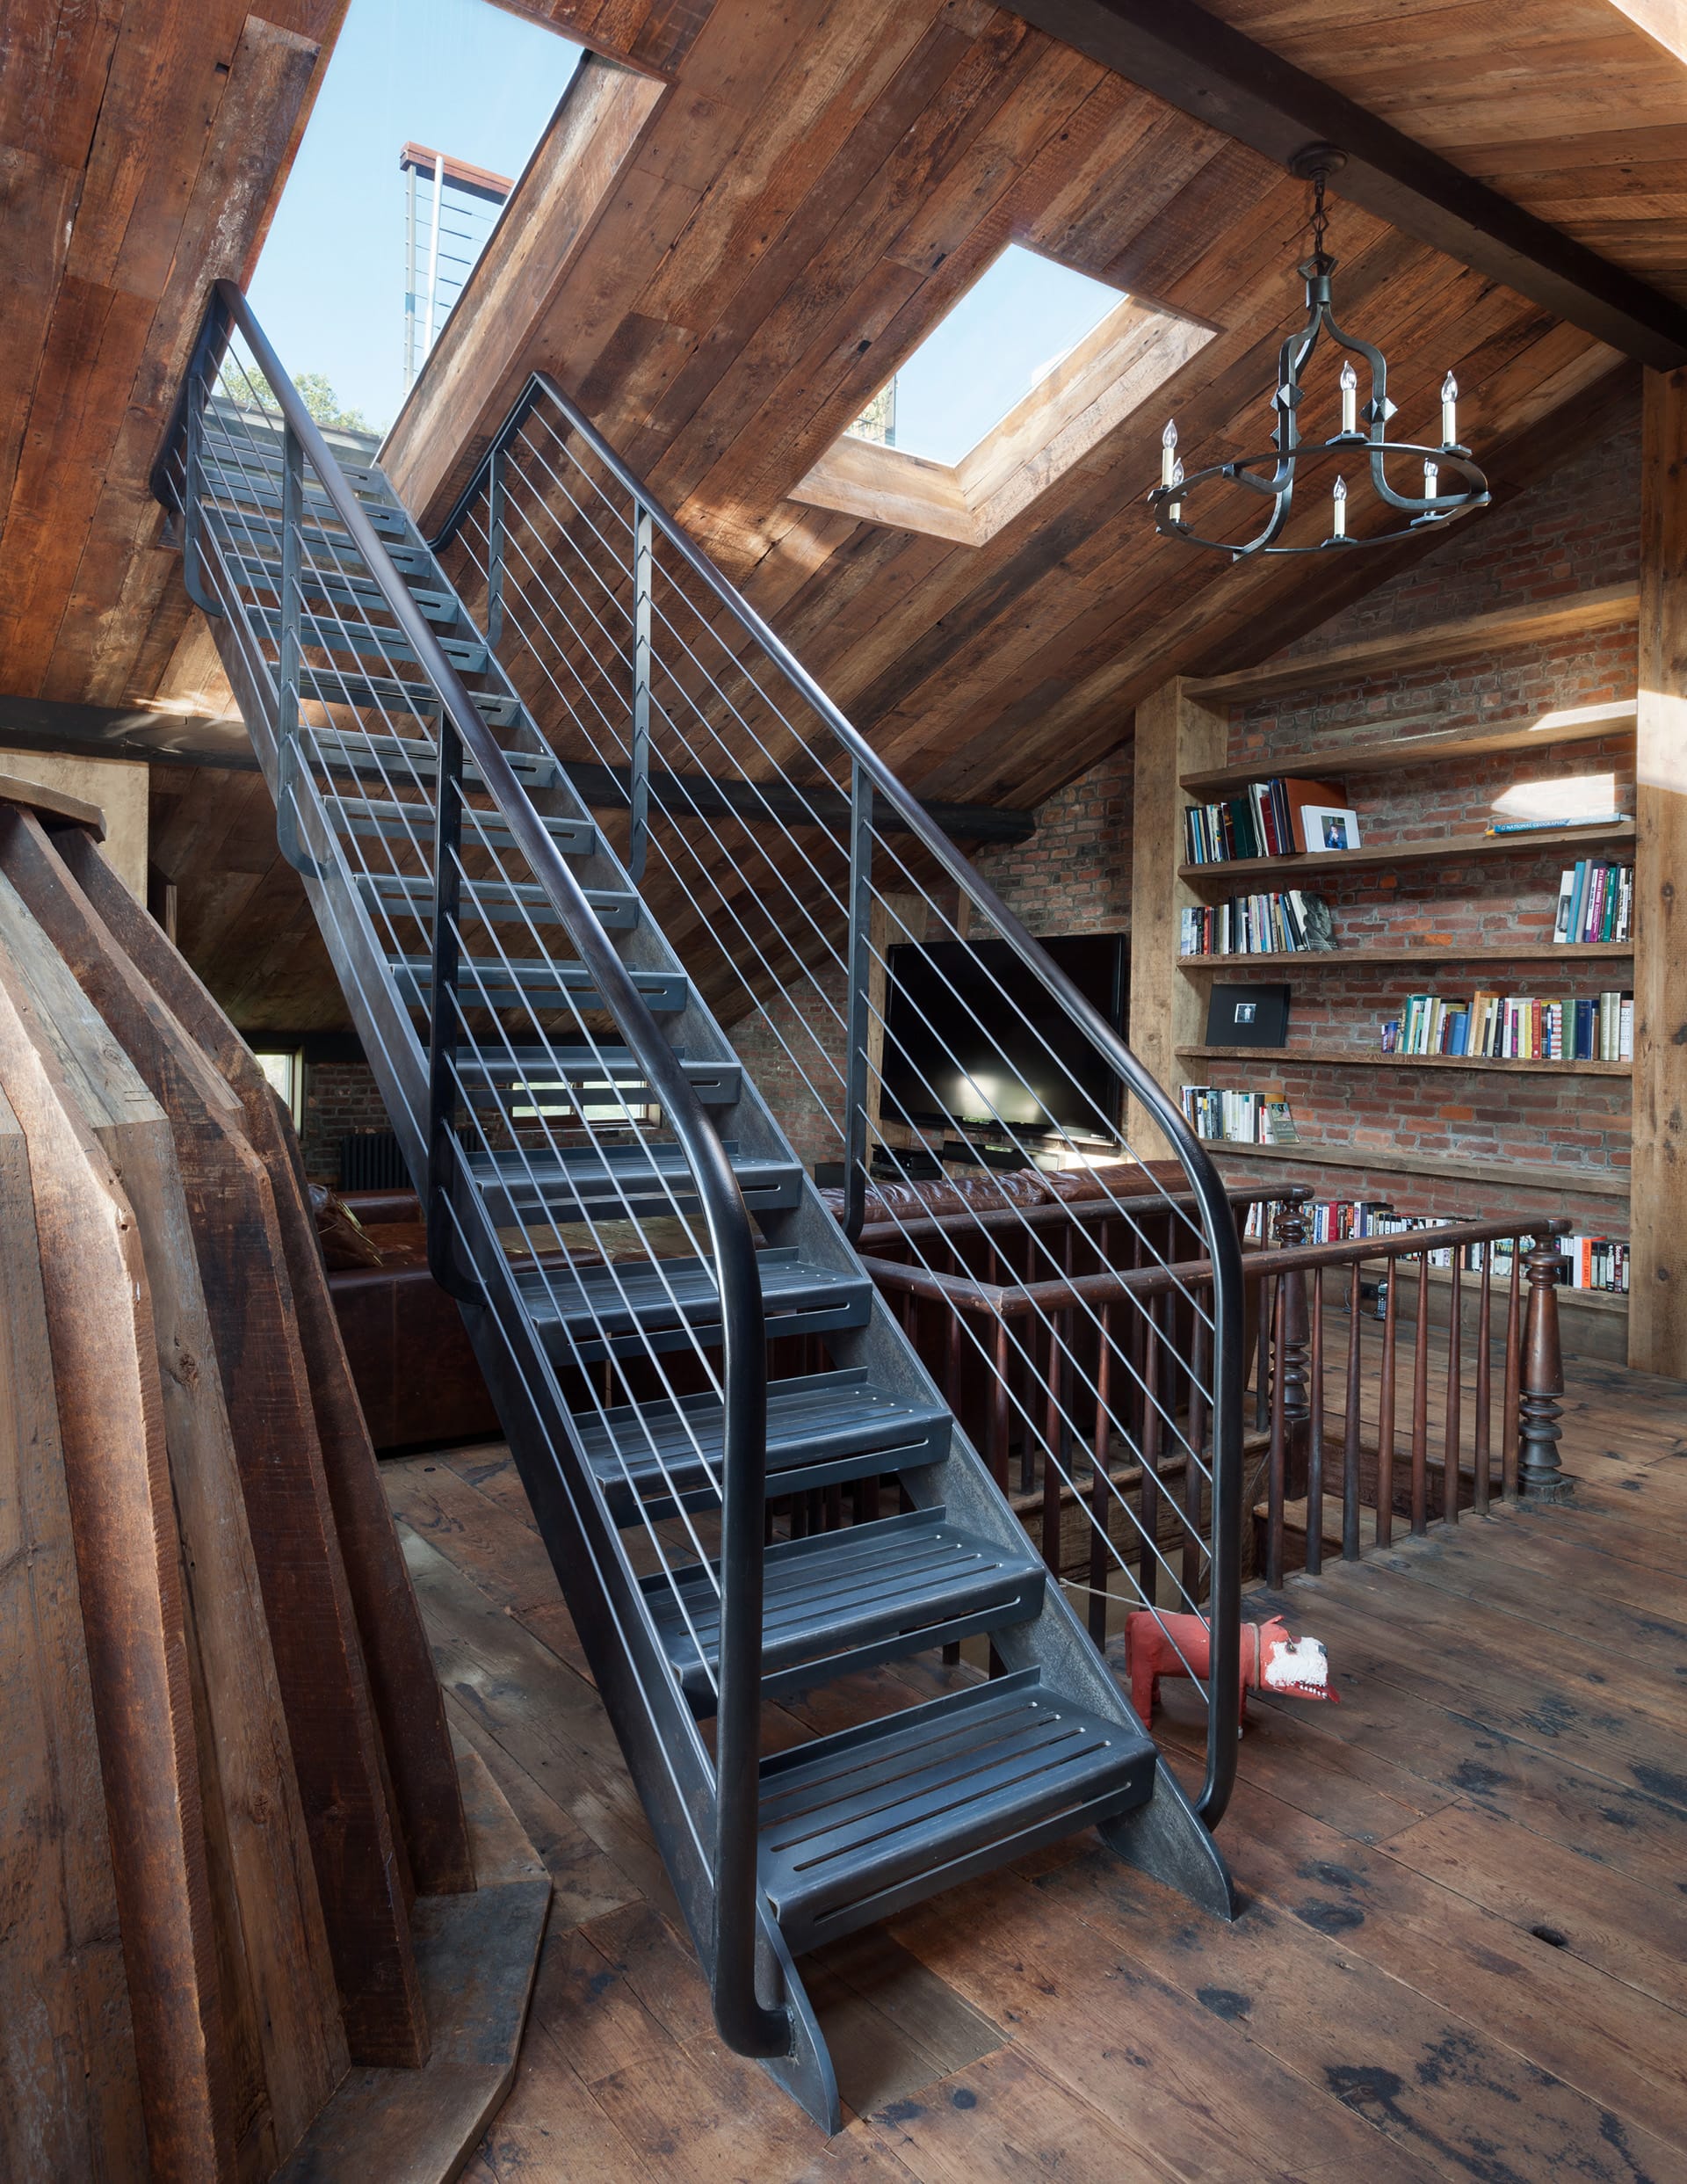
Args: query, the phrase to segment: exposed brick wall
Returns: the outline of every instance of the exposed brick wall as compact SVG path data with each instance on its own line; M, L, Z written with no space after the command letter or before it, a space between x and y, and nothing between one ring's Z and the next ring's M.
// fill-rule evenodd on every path
M791 986L731 1027L729 1035L735 1052L805 1166L842 1158L843 1078L844 981L842 971L831 965L815 977Z
M1377 1051L1379 1027L1414 990L1466 998L1475 989L1578 998L1632 983L1632 963L1618 961L1564 967L1552 960L1286 974L1292 989L1289 1046L1310 1058L1269 1078L1258 1065L1191 1062L1188 1076L1227 1085L1275 1085L1288 1095L1303 1135L1379 1154L1377 1172L1293 1170L1326 1196L1389 1196L1405 1212L1563 1212L1582 1227L1625 1236L1626 1201L1574 1191L1578 1169L1627 1170L1631 1104L1626 1080L1539 1074L1312 1067L1319 1049ZM1638 570L1638 420L1442 548L1416 569L1346 610L1285 656L1634 579ZM1278 754L1327 746L1322 765L1339 781L1342 744L1372 737L1394 721L1450 734L1633 695L1636 635L1632 627L1553 642L1237 708L1232 722L1232 758L1258 757L1265 772ZM1327 887L1338 947L1385 947L1549 938L1560 873L1576 855L1566 850L1352 874ZM1353 780L1346 800L1358 810L1365 844L1481 832L1507 790L1526 784L1587 778L1589 804L1633 809L1633 736ZM1492 1184L1388 1175L1388 1147L1494 1161ZM1565 1169L1561 1194L1520 1186L1507 1176L1507 1159Z
M305 1073L303 1127L300 1135L302 1157L308 1179L335 1186L339 1179L339 1146L342 1136L370 1131L385 1131L391 1127L371 1068L362 1062L307 1063Z
M1039 936L1130 930L1133 745L1128 739L1106 758L1039 808L1036 831L1025 843L981 851L974 860L978 870L1032 933Z

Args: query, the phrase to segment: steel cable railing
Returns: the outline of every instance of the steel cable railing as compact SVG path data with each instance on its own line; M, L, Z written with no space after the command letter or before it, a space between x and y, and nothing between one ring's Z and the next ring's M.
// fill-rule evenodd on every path
M1067 1310L1037 1307L987 1343L968 1331L981 1370L994 1375L1006 1355L1005 1402L1055 1504L1069 1499L1102 1534L1113 1571L1137 1599L1143 1590L1111 1535L1116 1523L1174 1600L1213 1622L1206 1817L1221 1813L1232 1775L1241 1506L1241 1263L1234 1222L1216 1173L1169 1100L770 630L557 388L542 374L529 384L432 543L456 551L459 589L520 652L525 689L553 749L626 813L628 866L642 869L667 929L725 1011L783 1056L843 1159L845 1228L858 1234L865 1211L869 1144L891 1176L911 1180L981 1117L993 1141L1028 1164L1049 1152L1090 1163L1104 1216L1090 1232L1125 1236L1137 1264L1165 1273L1163 1302L1128 1290L1104 1313L1080 1294ZM1003 1068L959 1113L952 1085L966 1072L949 1031L927 1018L918 1113L894 1116L883 1077L899 903L917 904L921 938L959 944L989 996L990 1026L933 958L941 1005L994 1035ZM1175 1181L1137 1157L1107 1102L1071 1072L1075 1036L1171 1147ZM1173 1463L1198 1484L1181 1505L1130 1506L1111 1473ZM1070 1272L1071 1238L1019 1217L1027 1288ZM1066 1114L1033 1131L1022 1099L1030 1056L1041 1073L1066 1072ZM938 1256L998 1250L983 1209L963 1208ZM890 1208L911 1260L938 1272L922 1223ZM1026 977L1066 1028L1056 1041L1021 1000ZM982 927L1013 968L1007 976L976 946Z
M409 1000L427 1023L426 1074L418 1035L396 1027L375 969L360 972L368 1019L387 1030L381 1059L400 1105L429 1215L431 1259L460 1284L483 1281L489 1250L503 1262L503 1243L473 1183L473 1156L516 1164L499 1185L507 1210L531 1202L554 1250L525 1239L531 1264L516 1293L547 1300L561 1324L572 1314L607 1361L631 1353L684 1418L680 1385L623 1269L627 1235L605 1235L618 1208L636 1244L653 1206L676 1220L709 1271L713 1305L705 1340L668 1266L647 1242L642 1255L673 1322L665 1339L688 1353L720 1403L719 1456L706 1466L720 1491L713 1825L700 1839L712 1883L713 1999L724 2035L741 2053L784 2054L791 2044L789 2017L756 1995L757 1808L766 1400L764 1315L753 1230L731 1163L688 1077L516 770L527 755L499 744L445 647L403 584L366 508L342 474L236 289L218 284L153 484L181 518L190 577L200 604L226 619L267 729L284 841L313 883L341 964L404 964L403 926L433 932L427 979L412 973ZM631 1159L578 1100L568 1143L534 1102L535 1144L508 1117L494 1134L474 1098L495 1067L569 1078L551 1026L562 1017L599 1076L611 1068L592 1015L609 1017L684 1157L681 1173ZM353 783L378 782L387 817L364 832L329 824L346 772ZM542 903L581 969L576 986L522 978L551 960L532 911ZM584 1228L601 1249L603 1299L568 1263L568 1226ZM658 1570L700 1656L704 1648L655 1522L644 1527ZM568 1190L568 1153L592 1151L594 1191ZM610 1367L599 1397L591 1374L568 1392L605 1415ZM509 911L532 954L507 948L493 907ZM712 1562L690 1514L680 1509L697 1567ZM489 957L464 955L465 930L490 932ZM433 881L432 900L377 883ZM450 1123L459 1105L472 1116L468 1147ZM277 419L265 446L252 410ZM426 693L425 718L403 718ZM532 879L511 878L510 854Z

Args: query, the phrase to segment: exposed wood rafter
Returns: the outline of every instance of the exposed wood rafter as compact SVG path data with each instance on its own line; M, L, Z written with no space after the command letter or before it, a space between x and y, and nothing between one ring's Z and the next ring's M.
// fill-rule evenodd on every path
M1542 220L1314 76L1188 0L1010 0L1015 13L1185 112L1285 165L1309 143L1329 143L1347 156L1337 184L1342 196L1646 364L1669 369L1687 358L1687 309Z

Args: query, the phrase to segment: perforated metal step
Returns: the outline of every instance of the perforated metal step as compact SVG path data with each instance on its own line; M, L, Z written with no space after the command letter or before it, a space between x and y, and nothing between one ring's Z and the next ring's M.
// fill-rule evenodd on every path
M463 1008L506 1008L521 1002L561 1007L567 1002L582 1010L601 1009L603 1001L583 964L536 959L510 961L463 959L458 989ZM629 970L628 976L654 1013L677 1013L686 1008L690 983L681 972ZM409 1006L425 1006L431 998L432 964L428 957L409 957L388 960L400 998Z
M720 1307L713 1265L698 1258L677 1258L590 1266L535 1267L521 1271L517 1281L536 1326L576 1361L593 1361L609 1355L642 1357L648 1348L691 1347L694 1339L709 1347L720 1340ZM866 1274L818 1266L801 1259L794 1247L765 1248L757 1254L769 1339L864 1325L871 1310L872 1287Z
M1026 1544L1005 1548L967 1535L947 1522L943 1510L930 1508L778 1544L767 1549L764 1560L763 1686L772 1694L1024 1620L1040 1608L1045 1571ZM699 1712L713 1711L719 1657L719 1580L714 1564L699 1564L673 1580L660 1571L643 1584L659 1637L689 1700Z
M353 835L383 838L412 845L431 859L435 828L432 800L407 802L329 795L321 799L333 825ZM601 841L595 824L588 819L551 816L543 819L544 830L564 854L587 856L597 853ZM483 845L491 851L514 848L514 836L506 821L477 812L472 821L465 820L465 851Z
M503 1225L549 1213L562 1220L576 1219L588 1208L607 1220L667 1213L696 1201L691 1171L678 1143L658 1140L615 1146L474 1153L465 1165L485 1196L494 1221ZM746 1156L729 1140L724 1145L746 1204L753 1214L795 1206L800 1194L803 1170L793 1159Z
M645 1070L626 1048L606 1044L601 1047L518 1048L500 1053L460 1056L457 1072L470 1097L488 1104L530 1103L547 1092L574 1092L590 1101L595 1097L605 1102L630 1099L650 1091ZM710 1062L689 1058L682 1048L673 1052L699 1099L707 1107L735 1106L742 1094L742 1066L735 1062Z
M874 1385L865 1370L842 1370L769 1382L767 1396L767 1491L773 1496L940 1462L948 1453L952 1421L946 1408L912 1404ZM576 1420L585 1454L618 1524L665 1514L683 1501L687 1507L713 1505L723 1444L722 1412L718 1397L706 1394L616 1408Z
M473 879L461 884L459 916L460 925L490 923L556 926L562 921L543 887L537 883ZM431 876L362 874L358 874L358 889L371 907L383 907L389 915L431 924L434 883ZM600 923L609 930L630 930L638 921L640 897L632 890L589 889L583 890Z
M1093 1716L1045 1684L1033 1668L763 1760L760 1875L788 1945L799 1952L1147 1801L1153 1790L1155 1748L1140 1726Z

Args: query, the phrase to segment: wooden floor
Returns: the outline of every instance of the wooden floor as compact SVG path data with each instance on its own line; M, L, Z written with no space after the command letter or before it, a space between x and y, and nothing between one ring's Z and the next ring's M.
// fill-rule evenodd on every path
M1687 1390L1600 1365L1570 1366L1564 1453L1582 1484L1575 1508L1472 1520L1316 1580L1292 1579L1281 1606L1329 1647L1341 1705L1256 1704L1241 1749L1241 1784L1220 1836L1248 1903L1234 1927L1212 1922L1080 1839L827 1950L806 1964L851 2120L830 2144L757 2071L720 2047L660 1867L506 1457L496 1448L386 1466L455 1723L484 1756L554 1875L554 1912L517 2086L467 2173L472 2184L720 2184L854 2177L892 2184L1149 2183L1394 2184L1447 2177L1489 2184L1673 2184L1687 2180ZM864 1694L837 1688L770 1713L770 1734L789 1740L829 1727ZM1178 1765L1195 1738L1187 1694L1166 1736ZM904 1670L898 1698L928 1694L945 1671Z

